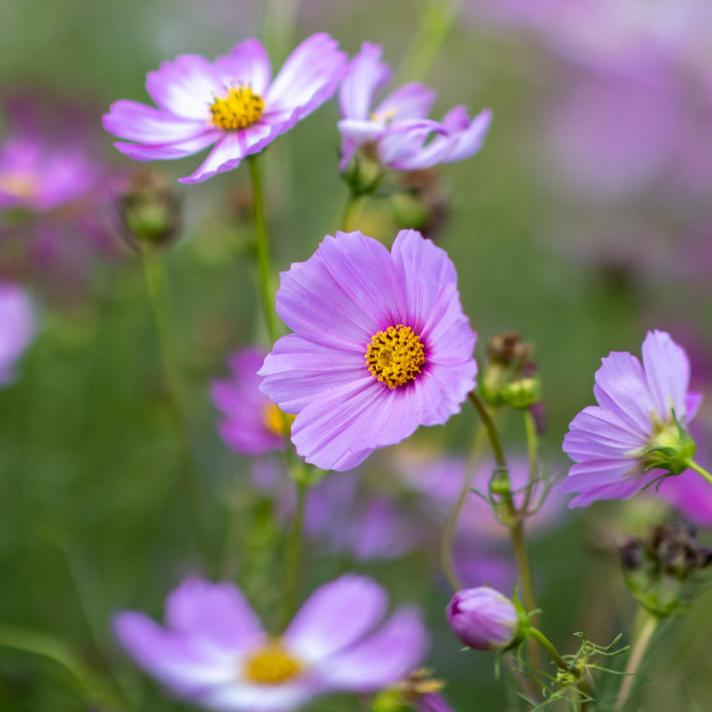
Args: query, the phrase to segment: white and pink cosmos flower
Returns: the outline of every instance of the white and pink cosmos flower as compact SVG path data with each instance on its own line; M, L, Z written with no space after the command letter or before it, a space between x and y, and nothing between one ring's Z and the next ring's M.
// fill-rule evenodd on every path
M240 43L227 54L211 62L199 55L182 55L149 73L146 79L146 89L156 107L129 100L116 101L104 117L104 129L124 140L114 144L118 150L132 158L143 161L174 159L185 157L213 146L206 159L191 175L180 179L184 183L202 182L220 173L234 169L248 156L258 153L329 99L336 90L346 65L346 55L339 50L338 43L326 34L315 34L301 43L286 60L280 72L272 80L270 62L263 44L252 38Z

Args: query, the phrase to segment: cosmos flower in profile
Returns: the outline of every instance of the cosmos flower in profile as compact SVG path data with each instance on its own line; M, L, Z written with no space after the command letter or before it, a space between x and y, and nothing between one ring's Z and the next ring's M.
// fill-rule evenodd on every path
M199 579L188 579L168 597L163 627L139 612L121 612L114 620L114 631L121 644L136 663L176 695L206 709L224 712L286 712L299 708L314 697L337 692L370 693L399 681L421 662L427 648L427 633L416 611L402 607L384 621L387 604L386 592L372 580L347 574L315 590L279 638L267 634L239 589L229 583L213 583Z
M14 368L17 361L34 337L36 330L36 321L35 312L30 298L23 289L11 283L0 281L0 386L6 385L14 381Z
M186 183L202 182L218 174L236 168L245 157L259 152L330 98L338 86L346 63L346 55L338 49L338 43L326 34L315 34L301 43L287 59L278 75L272 80L269 58L262 44L253 38L239 43L230 53L211 62L198 55L182 55L146 75L146 89L157 108L130 100L116 101L104 117L105 130L125 140L114 144L122 153L137 160L160 160L183 158L213 146L206 159L191 175L180 180Z
M247 348L236 353L228 360L232 375L227 379L214 381L211 386L212 401L224 416L218 428L223 441L235 451L248 456L260 455L284 448L285 440L292 418L281 412L278 406L271 402L259 389L261 379L257 374L264 360L266 353L258 348Z
M307 262L293 264L290 270L282 274L276 303L279 316L295 332L278 339L260 371L262 391L285 412L298 414L292 426L292 440L300 456L323 470L349 470L364 461L373 450L403 441L421 425L444 424L459 408L474 386L477 368L473 355L476 337L460 304L455 267L445 252L413 230L403 230L397 236L390 253L379 241L356 232L327 236Z
M470 157L481 148L491 121L491 113L487 109L471 119L465 107L456 106L440 122L427 118L435 98L435 93L423 84L411 83L400 87L374 106L376 93L390 80L390 68L381 61L382 47L365 42L358 55L353 58L340 89L341 119L338 124L342 137L342 152L341 169L345 170L358 149L362 148L387 167L403 171L412 171L430 168L438 164L457 161Z
M702 400L700 395L689 391L690 365L685 351L664 331L648 332L642 347L642 364L636 356L626 352L612 352L605 358L596 374L594 392L599 405L587 407L575 417L564 440L563 449L575 463L560 487L562 491L577 493L570 506L586 506L597 500L629 498L664 475L678 475L686 469L695 453L695 446L687 431L688 424L694 417Z

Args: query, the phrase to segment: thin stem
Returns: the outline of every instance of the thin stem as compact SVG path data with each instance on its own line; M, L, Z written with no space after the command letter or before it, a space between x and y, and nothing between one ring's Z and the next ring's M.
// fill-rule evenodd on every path
M694 461L691 460L687 462L688 467L696 472L702 476L706 480L712 485L712 474L707 470Z
M526 409L523 413L526 433L528 459L529 477L523 508L525 510L529 509L534 488L539 478L538 453L538 437L536 429L536 424L530 410Z
M488 408L473 389L468 395L476 410L486 430L498 469L507 470L506 460L497 429Z
M183 492L184 504L188 525L197 545L201 545L198 498L198 489L183 411L183 391L176 360L173 342L173 335L162 260L158 248L151 245L142 245L141 250L145 283L158 338L160 355L163 369L171 421L174 429L179 459L179 468Z
M408 80L421 80L426 76L457 17L461 0L432 0L421 16L420 26L414 35L398 73L398 84Z
M354 211L362 199L362 195L356 193L350 189L347 198L339 223L339 229L344 232L348 232L349 231Z
M442 570L452 588L456 591L463 587L456 573L453 558L453 544L458 522L464 505L471 490L476 470L476 466L481 454L485 439L485 432L483 428L479 428L476 434L469 463L463 481L461 489L446 522L441 542L440 557Z
M253 155L248 157L253 197L253 205L259 278L262 304L267 333L271 341L275 342L279 336L274 305L274 291L268 239L265 216L264 194L261 167L259 155Z
M297 595L303 545L303 534L307 495L309 485L305 479L301 477L295 480L297 497L292 530L287 543L286 562L286 570L284 594L284 622L286 626L296 610Z
M641 608L637 617L634 637L629 654L622 683L618 693L615 708L616 712L622 712L632 691L636 675L660 620Z
M555 664L562 670L571 670L570 666L562 657L554 645L544 633L534 627L529 630L531 636L539 642L549 654Z
M535 596L533 582L524 540L523 523L518 521L508 527L512 547L514 552L517 569L522 590L522 599L525 607L528 612L534 611L536 608Z

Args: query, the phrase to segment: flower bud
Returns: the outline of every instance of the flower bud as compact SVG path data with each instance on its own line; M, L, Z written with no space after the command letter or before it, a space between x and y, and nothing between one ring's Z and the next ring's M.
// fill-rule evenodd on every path
M450 625L457 637L468 647L479 650L505 650L513 646L520 639L520 615L512 601L494 589L485 586L458 591L451 600L446 610Z
M164 177L148 168L132 174L120 194L118 204L121 222L128 239L136 243L148 243L156 245L163 245L172 241L179 232L182 218L181 211L181 201L175 192L168 184Z

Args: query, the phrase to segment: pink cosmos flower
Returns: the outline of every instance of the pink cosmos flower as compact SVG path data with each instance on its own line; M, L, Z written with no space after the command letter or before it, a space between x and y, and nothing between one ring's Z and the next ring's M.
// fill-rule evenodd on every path
M235 169L245 157L259 152L330 98L336 89L345 68L346 55L338 49L338 43L325 34L315 34L301 43L287 59L278 75L272 81L269 59L260 41L249 39L241 42L229 53L211 62L198 55L182 55L147 75L146 90L158 108L127 100L116 101L104 117L104 126L107 131L132 143L120 142L114 144L121 152L136 160L160 160L181 158L214 146L205 160L193 174L180 180L186 183L202 182L217 174Z
M642 365L638 358L627 352L612 352L605 358L596 374L594 392L599 405L586 407L571 423L562 448L575 462L561 486L561 491L578 493L569 506L586 506L596 500L629 498L664 474L678 474L686 468L686 462L695 452L689 450L691 441L686 432L687 423L693 419L701 402L701 395L689 392L690 366L686 352L665 332L653 331L648 333L642 347L643 356Z
M374 449L394 444L410 436L421 425L443 424L459 409L468 392L473 389L477 368L473 355L476 337L460 304L455 267L444 251L412 229L399 232L390 253L380 242L357 232L326 236L312 257L282 274L277 299L277 313L294 332L279 339L261 367L261 390L285 412L298 414L292 428L292 440L299 454L320 469L348 470L363 462Z
M230 583L216 584L198 579L187 580L167 598L164 627L138 612L123 612L114 619L114 630L122 646L144 670L161 682L169 691L204 708L224 712L286 712L297 709L316 696L337 692L369 693L399 681L421 662L427 646L427 633L415 610L403 607L382 623L387 604L385 591L372 580L348 574L315 590L280 637L268 635L240 591Z
M32 340L36 332L36 322L34 309L30 298L22 288L7 282L0 282L0 386L10 384L14 378L14 366L16 362Z
M263 363L266 353L258 348L248 348L235 353L228 362L232 373L229 379L213 381L210 392L214 403L224 416L218 427L221 436L225 443L235 451L250 456L259 455L284 448L285 430L291 421L291 417L287 416L258 389L261 379L257 373Z
M440 163L462 160L476 153L481 147L491 122L491 114L488 109L471 119L463 106L455 107L439 122L426 118L435 99L435 93L424 85L415 83L406 84L390 94L374 107L375 94L390 80L390 68L381 61L382 47L365 42L358 55L352 59L340 90L341 119L338 124L342 137L342 157L340 168L344 170L360 147L373 147L380 163L389 168L412 171L432 167Z

